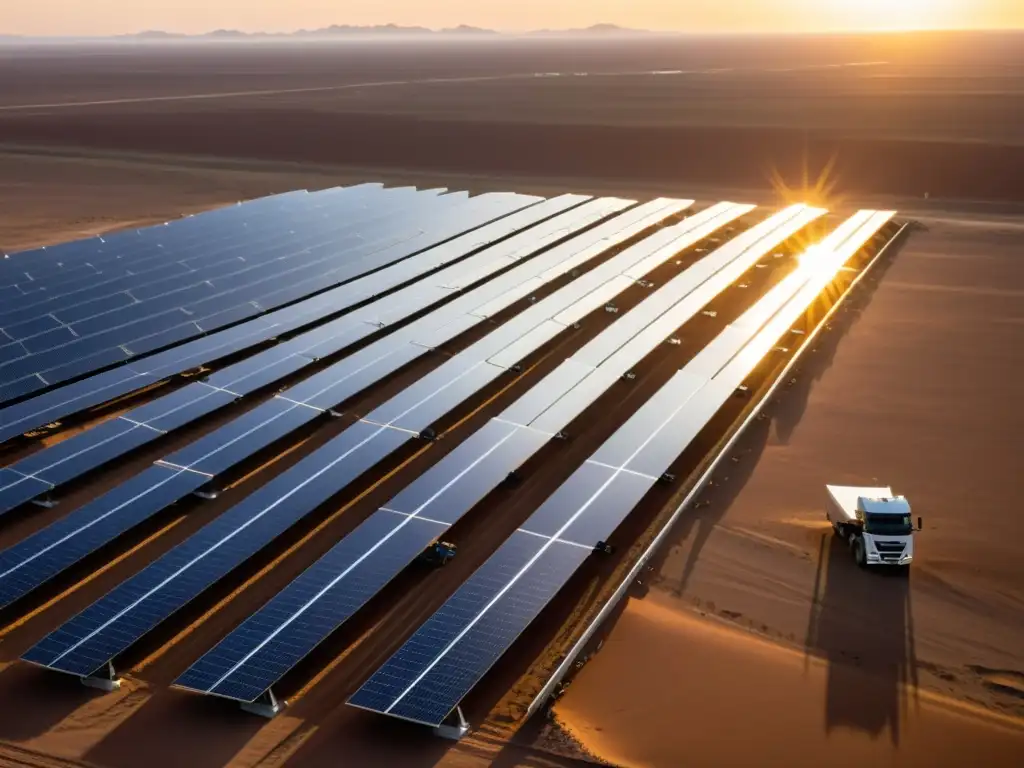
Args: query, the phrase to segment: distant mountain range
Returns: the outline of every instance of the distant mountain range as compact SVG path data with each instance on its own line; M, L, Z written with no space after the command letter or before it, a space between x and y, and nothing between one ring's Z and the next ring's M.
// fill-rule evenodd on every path
M283 33L256 32L252 33L226 29L222 29L195 35L157 30L149 30L133 34L99 37L51 37L47 38L0 34L0 41L24 41L36 39L71 39L165 41L188 40L203 41L308 39L366 38L371 37L430 37L453 36L471 37L526 36L606 36L654 34L647 31L622 27L612 24L603 23L580 29L550 30L538 30L525 33L507 33L466 25L436 30L418 26L404 26L393 24L368 26L334 25L324 28Z

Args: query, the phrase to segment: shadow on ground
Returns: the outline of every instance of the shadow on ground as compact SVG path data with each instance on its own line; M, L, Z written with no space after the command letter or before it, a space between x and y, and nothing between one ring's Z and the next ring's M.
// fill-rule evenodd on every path
M845 542L829 532L822 535L814 602L806 639L807 654L823 657L828 666L825 711L826 732L839 728L852 728L878 737L888 729L893 745L899 745L901 719L908 689L916 693L917 679L909 575L904 570L872 569L866 571L856 566Z
M7 667L0 675L0 698L5 704L4 715L0 717L0 740L20 742L45 734L93 699L105 695L100 692L83 686L73 677L52 672L22 663L16 662ZM18 714L8 711L7 707L16 708Z
M86 756L89 762L111 768L179 768L219 768L227 764L266 723L264 719L244 712L220 699L188 695L175 691L163 690L158 692L102 739Z

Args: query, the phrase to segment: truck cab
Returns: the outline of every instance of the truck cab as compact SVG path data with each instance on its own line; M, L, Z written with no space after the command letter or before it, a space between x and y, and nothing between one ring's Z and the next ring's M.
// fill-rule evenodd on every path
M827 516L837 536L847 542L856 563L861 567L890 566L909 567L914 557L914 533L923 527L919 517L916 529L913 524L910 504L906 497L894 494L890 487L864 487L827 485L829 500Z

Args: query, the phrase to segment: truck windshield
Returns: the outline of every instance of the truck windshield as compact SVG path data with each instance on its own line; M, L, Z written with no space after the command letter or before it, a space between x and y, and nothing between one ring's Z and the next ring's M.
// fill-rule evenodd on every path
M879 514L865 514L865 530L868 534L894 536L906 536L911 534L913 529L910 515Z

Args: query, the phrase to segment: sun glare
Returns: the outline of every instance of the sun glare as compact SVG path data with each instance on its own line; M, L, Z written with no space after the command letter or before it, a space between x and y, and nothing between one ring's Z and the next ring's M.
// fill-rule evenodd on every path
M823 276L830 275L835 272L834 253L829 249L819 245L812 245L797 257L800 270L810 276L818 275Z

